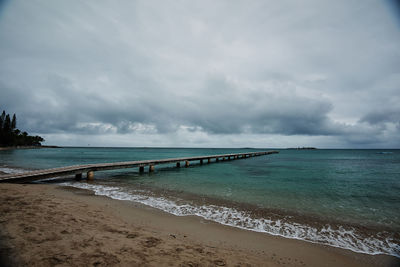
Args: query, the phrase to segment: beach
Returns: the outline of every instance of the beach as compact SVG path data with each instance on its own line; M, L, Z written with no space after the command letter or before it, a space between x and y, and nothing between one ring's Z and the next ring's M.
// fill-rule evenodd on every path
M400 266L400 83L399 24L400 1L280 1L264 0L242 1L73 1L0 1L0 266L379 266Z
M92 191L56 185L38 184L21 185L15 184L0 184L0 193L1 257L4 265L15 266L131 266L396 266L400 263L397 257L383 255L370 255L308 242L280 237L226 226L194 216L176 216L133 202L115 200L102 196L95 196Z

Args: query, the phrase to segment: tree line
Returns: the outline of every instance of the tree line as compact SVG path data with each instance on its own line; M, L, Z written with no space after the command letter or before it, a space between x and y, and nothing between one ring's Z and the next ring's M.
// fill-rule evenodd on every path
M13 114L12 119L9 113L7 115L4 109L0 117L0 146L40 146L41 142L45 142L43 138L39 136L31 136L26 132L21 132L17 127L17 121L16 114Z

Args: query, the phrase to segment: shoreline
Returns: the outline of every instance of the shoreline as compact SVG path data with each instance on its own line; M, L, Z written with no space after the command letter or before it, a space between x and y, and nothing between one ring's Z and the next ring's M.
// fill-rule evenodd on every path
M30 185L0 184L1 209L0 222L10 250L13 263L29 262L33 266L49 266L56 264L90 264L98 262L102 265L143 265L153 266L165 264L194 266L198 265L230 266L238 264L243 265L260 266L394 266L400 262L396 257L385 255L368 255L328 246L225 226L196 216L185 216L179 217L135 202L116 200L102 196L95 196L92 191L54 185Z
M0 147L0 151L12 150L19 149L34 149L51 148L62 148L58 146L52 146L42 145L40 146L14 146Z
M137 202L177 216L197 216L203 219L213 221L220 224L255 232L268 234L285 238L293 239L350 250L354 252L370 255L385 254L397 257L396 251L390 249L398 243L398 230L382 226L378 228L374 225L358 224L354 222L346 222L333 218L307 214L303 214L275 209L266 209L258 206L227 200L201 196L185 192L163 189L157 189L136 184L138 192L132 192L128 190L122 190L115 185L110 186L94 183L67 183L63 185L94 191L96 195L106 196L114 199Z

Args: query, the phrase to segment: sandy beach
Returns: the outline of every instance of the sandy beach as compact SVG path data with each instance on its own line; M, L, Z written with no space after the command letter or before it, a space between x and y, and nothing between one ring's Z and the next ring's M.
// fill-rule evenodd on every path
M135 203L115 200L95 195L89 191L54 185L32 185L0 184L1 266L8 266L398 266L400 262L397 258L384 255L368 255L341 249L234 228L207 221L197 217L179 217Z

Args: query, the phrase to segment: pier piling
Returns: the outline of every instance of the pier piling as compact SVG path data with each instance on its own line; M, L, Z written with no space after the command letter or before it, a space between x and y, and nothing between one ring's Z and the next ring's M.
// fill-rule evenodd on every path
M75 174L75 180L78 181L82 180L82 173L79 173Z
M88 171L87 174L87 180L89 181L93 181L94 179L94 171Z

